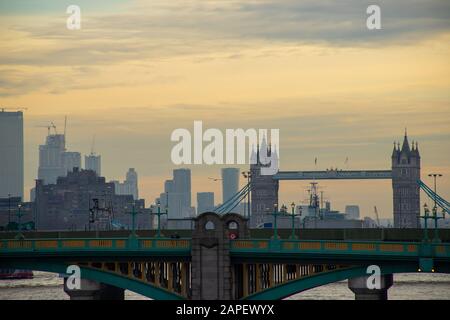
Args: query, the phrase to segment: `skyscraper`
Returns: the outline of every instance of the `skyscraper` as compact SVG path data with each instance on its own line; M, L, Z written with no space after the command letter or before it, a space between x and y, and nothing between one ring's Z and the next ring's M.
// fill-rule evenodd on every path
M347 219L359 219L360 217L360 209L358 205L347 205L345 208L345 214L347 215Z
M210 212L214 210L214 193L212 192L200 192L198 193L197 194L197 214L200 214L206 212Z
M88 170L93 170L95 173L96 171L97 176L101 176L101 157L100 155L96 155L91 153L90 155L86 155L85 158L85 169Z
M2 109L0 111L0 198L13 197L21 197L23 200L24 178L24 167L23 144L23 112L7 112Z
M182 207L191 207L191 173L190 169L174 169L173 172L173 192L183 194L182 199Z
M238 192L239 178L239 169L237 168L223 168L221 172L222 174L222 193L223 197L222 203L224 203L232 197Z
M127 173L125 181L122 183L118 181L112 181L115 185L115 190L116 194L121 195L132 195L135 200L138 200L139 195L138 188L138 177L137 173L134 168L130 168Z
M64 170L64 176L66 176L68 172L72 172L74 168L82 169L81 168L81 154L78 152L63 152L62 155L62 163Z
M62 134L49 134L46 138L45 144L39 146L39 158L38 179L43 181L44 184L55 184L59 176L63 176L67 173L64 170L62 154L65 152L65 136Z

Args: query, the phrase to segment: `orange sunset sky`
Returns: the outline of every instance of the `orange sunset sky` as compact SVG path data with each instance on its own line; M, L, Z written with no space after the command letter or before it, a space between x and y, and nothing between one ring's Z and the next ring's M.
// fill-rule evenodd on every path
M65 114L68 118L67 140L68 150L90 153L92 137L96 136L96 152L102 155L102 171L108 180L123 179L128 167L135 167L139 174L140 195L150 204L162 192L164 180L169 179L174 166L170 160L171 132L178 128L193 129L193 120L202 120L204 128L280 128L280 165L282 170L309 170L333 167L355 169L389 169L393 141L401 141L406 126L410 140L418 141L421 154L423 180L431 185L427 173L436 172L444 174L439 183L439 194L450 199L450 3L446 1L377 1L381 8L382 30L367 30L366 23L368 1L255 0L207 1L203 0L109 1L62 1L0 0L0 107L26 107L25 116L25 194L28 195L37 175L38 145L44 142L47 130L41 127L53 121L62 132ZM322 181L320 185L333 208L343 210L346 204L360 204L363 215L374 217L372 208L376 204L383 218L392 218L392 189L389 181ZM221 166L188 166L192 171L192 201L196 202L195 192L215 191L217 203L221 201L220 183L207 178L219 176ZM307 181L281 182L280 201L287 203L305 201ZM68 30L66 7L75 3L81 7L81 30Z

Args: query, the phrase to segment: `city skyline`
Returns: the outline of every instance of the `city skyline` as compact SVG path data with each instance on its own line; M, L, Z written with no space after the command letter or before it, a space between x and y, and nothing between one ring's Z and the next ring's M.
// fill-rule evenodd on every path
M155 1L150 4L140 1L100 1L94 5L81 0L82 30L66 30L66 6L44 0L40 9L1 0L1 42L7 44L0 54L1 87L0 94L2 107L28 107L24 113L25 199L34 183L38 157L37 146L45 140L45 129L36 127L53 122L62 129L64 116L68 116L68 148L88 156L93 134L97 137L96 151L102 158L102 175L117 181L128 167L135 167L139 175L139 191L149 204L158 196L175 166L170 162L170 133L177 128L191 128L194 120L202 120L207 128L280 128L281 170L313 170L333 167L355 169L389 169L393 141L401 141L406 126L411 139L419 141L422 158L422 178L426 183L430 172L443 173L437 187L444 198L450 197L450 180L449 149L450 87L448 58L450 51L449 4L433 0L419 6L410 6L406 0L382 4L383 30L371 32L365 29L365 6L355 0L338 7L329 1L312 7L310 1L289 1L274 8L274 1L252 2L233 1L219 4L173 1ZM360 205L362 215L369 215L377 204L381 217L392 217L392 190L390 182L345 182L323 181L322 185L334 206L343 211L346 204L353 203ZM221 195L220 184L207 178L218 175L222 166L188 166L192 171L192 195L207 190ZM307 183L283 182L280 186L280 202L287 203L303 199ZM239 166L241 171L248 170L248 166Z

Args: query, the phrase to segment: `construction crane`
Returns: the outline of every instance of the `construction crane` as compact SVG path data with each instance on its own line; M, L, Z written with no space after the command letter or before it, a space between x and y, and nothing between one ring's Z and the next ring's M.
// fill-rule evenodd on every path
M2 107L0 108L2 112L5 112L5 110L28 110L28 108L24 108L20 107L16 108L10 108Z
M376 218L378 226L379 227L380 227L380 223L378 211L376 206L374 206L374 211Z
M51 125L38 125L40 126L36 126L34 127L43 128L47 128L48 130L48 135L50 135Z
M48 125L39 125L35 127L43 128L47 128L48 132L48 134L49 136L51 132L51 128L53 128L55 132L56 135L57 133L56 127L53 122L52 122Z
M93 155L91 156L95 155L95 142L96 136L94 133L91 146L91 151L90 155Z
M51 126L54 130L55 134L57 134L57 130L55 125L52 121L50 125L51 125Z

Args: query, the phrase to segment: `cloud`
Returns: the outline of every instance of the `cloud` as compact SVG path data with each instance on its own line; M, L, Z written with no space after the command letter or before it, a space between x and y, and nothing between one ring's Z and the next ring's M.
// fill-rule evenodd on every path
M435 0L430 1L416 0L378 1L382 14L382 30L371 31L366 28L366 8L372 1L349 0L335 1L327 0L245 1L215 2L211 1L174 1L132 2L127 11L96 13L82 10L82 29L78 31L65 29L65 15L53 15L42 23L38 21L21 24L21 20L15 21L10 27L14 30L26 33L31 39L59 41L59 45L40 49L18 50L13 54L7 51L0 55L2 64L65 65L109 64L114 62L144 59L166 58L172 56L220 52L224 49L231 52L227 57L234 58L239 57L239 51L250 46L264 47L264 43L283 42L298 44L324 44L330 46L363 46L406 43L415 41L450 30L450 2Z

